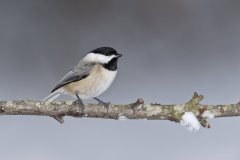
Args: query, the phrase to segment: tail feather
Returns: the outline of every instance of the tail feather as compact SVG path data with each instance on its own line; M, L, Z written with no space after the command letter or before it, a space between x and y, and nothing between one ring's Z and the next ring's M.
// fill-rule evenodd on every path
M47 97L42 100L42 101L46 101L51 102L55 99L60 96L61 92L60 92L57 90L55 91L47 96Z

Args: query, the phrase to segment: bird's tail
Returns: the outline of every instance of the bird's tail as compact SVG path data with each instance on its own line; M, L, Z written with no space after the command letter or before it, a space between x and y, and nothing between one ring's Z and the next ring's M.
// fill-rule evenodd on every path
M55 91L50 94L45 98L41 101L46 101L51 102L55 99L61 95L61 91L59 90L57 90Z

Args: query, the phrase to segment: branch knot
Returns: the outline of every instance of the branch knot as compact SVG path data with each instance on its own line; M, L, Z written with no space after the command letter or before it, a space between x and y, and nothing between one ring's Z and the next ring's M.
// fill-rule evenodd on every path
M196 114L198 110L198 108L199 102L205 97L202 95L198 95L198 93L194 92L194 94L191 99L191 100L186 103L185 105L185 109L188 111L190 111Z
M138 110L141 110L143 108L144 104L144 100L141 98L139 98L136 102L132 104L132 109L134 113Z

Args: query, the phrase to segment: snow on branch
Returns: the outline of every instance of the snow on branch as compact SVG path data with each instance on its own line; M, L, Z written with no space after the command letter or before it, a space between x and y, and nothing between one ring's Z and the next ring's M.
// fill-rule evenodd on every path
M194 93L192 99L186 103L178 105L147 104L145 104L143 100L139 99L134 103L123 105L111 104L107 107L100 104L86 104L83 112L79 107L78 103L70 101L61 101L49 102L28 100L0 101L0 115L31 115L48 116L53 117L61 123L63 123L63 116L82 117L96 118L113 119L122 119L122 117L129 119L135 119L158 120L168 120L180 123L185 127L192 131L197 131L200 127L199 123L206 128L211 128L207 120L208 118L227 117L240 116L240 104L211 105L206 105L198 103L203 99L203 96L196 93Z

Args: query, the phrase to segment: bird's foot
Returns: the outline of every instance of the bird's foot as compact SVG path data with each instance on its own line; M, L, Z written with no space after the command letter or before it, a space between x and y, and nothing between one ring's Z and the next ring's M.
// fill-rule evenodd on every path
M77 100L73 103L78 103L79 105L80 110L81 110L83 116L85 106L84 105L83 101L82 100L78 95L79 94L76 94Z
M111 103L109 102L107 103L95 97L93 98L97 101L98 101L99 106L100 105L103 105L107 110L107 112Z

